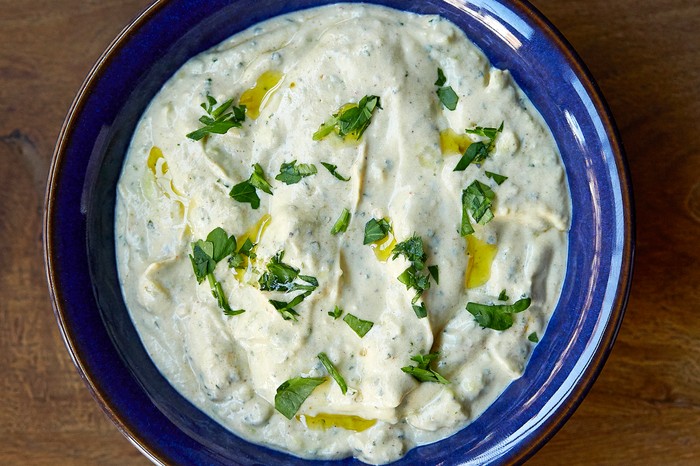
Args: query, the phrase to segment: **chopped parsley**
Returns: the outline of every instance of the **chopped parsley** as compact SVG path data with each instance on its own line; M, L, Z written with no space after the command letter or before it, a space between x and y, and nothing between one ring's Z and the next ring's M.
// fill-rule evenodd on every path
M322 352L317 355L320 360L328 372L331 376L336 382L339 386L343 395L345 395L347 391L347 385L344 379L340 373L325 353Z
M189 257L192 265L197 282L201 284L206 277L210 286L212 294L217 301L218 306L223 310L226 315L232 316L240 314L245 310L234 310L230 307L225 294L221 285L214 276L214 271L217 263L235 252L236 248L236 240L233 235L229 236L222 228L217 227L208 234L206 240L198 240L192 244L192 253Z
M314 378L296 377L282 383L277 389L275 397L275 409L288 419L291 420L298 411L303 403L314 390L318 386L326 381L326 377Z
M412 304L417 316L421 319L423 313L428 314L424 304L415 306L416 301L420 298L424 291L430 288L430 279L431 277L438 282L439 278L439 271L437 266L430 266L427 273L423 273L427 256L424 251L422 238L414 234L411 238L397 244L392 251L392 261L402 254L411 264L397 279L409 289L414 288L417 292L412 300ZM420 310L416 310L416 306L420 308Z
M316 166L312 164L302 164L296 165L296 159L288 163L282 163L279 174L274 178L277 180L289 185L298 183L302 178L316 174L317 170Z
M528 339L530 342L537 343L539 342L539 339L536 332L532 332L528 337Z
M380 102L380 97L373 95L369 96L365 96L356 104L349 103L341 107L340 111L325 121L313 135L313 140L321 140L334 131L344 140L349 135L358 141L369 125L375 109L382 109Z
M503 121L498 128L494 128L477 126L473 129L464 129L467 134L475 134L479 136L484 137L486 141L480 141L470 144L456 166L454 171L463 171L472 163L477 164L483 162L494 148L497 134L503 131Z
M525 310L531 305L531 298L523 298L510 305L503 304L499 305L494 304L490 305L471 302L467 304L466 309L474 316L476 321L484 328L488 328L496 330L505 330L509 328L513 325L513 314L521 312Z
M487 223L492 220L494 216L491 208L495 193L486 185L476 180L462 192L462 218L460 232L460 236L467 236L475 231L469 219L470 214L474 221L482 225Z
M348 209L344 208L339 217L335 223L330 231L333 236L341 232L345 232L348 228L351 217L351 215Z
M352 314L346 314L343 320L353 330L356 334L362 338L370 331L374 324L373 322L360 319Z
M411 360L417 363L417 366L406 366L401 368L402 371L413 376L417 380L421 382L431 382L445 384L451 383L436 371L430 368L430 364L440 355L436 352L432 352L426 355L419 354L411 358Z
M330 316L334 318L334 320L336 320L342 315L343 311L343 309L339 308L336 304L333 311L329 311L328 314Z
M501 185L502 183L508 179L508 177L503 175L497 174L489 171L485 171L485 175L489 178L493 179L496 183L497 185Z
M507 301L510 299L505 289L503 289L500 293L497 299L500 301Z
M427 310L424 303L420 303L420 305L417 305L413 304L412 307L415 313L418 318L423 318L427 317Z
M230 99L215 107L217 103L216 99L210 95L206 95L207 102L202 103L201 107L205 110L206 114L199 118L199 122L203 124L204 126L186 135L190 139L197 141L212 133L219 134L224 134L230 129L236 127L240 127L241 123L245 121L245 115L246 109L245 105L233 106L233 99Z
M282 262L284 255L284 251L280 251L276 255L272 257L266 268L267 269L259 278L260 291L274 291L283 292L304 291L288 302L276 300L269 300L272 305L277 309L285 320L292 320L297 321L296 317L299 316L294 307L299 304L315 290L319 285L316 277L300 274L298 269ZM294 281L298 279L301 281Z
M436 92L442 104L448 109L452 111L455 110L459 99L457 95L451 86L445 86L446 78L442 69L437 68L438 78L434 84L439 87Z
M338 173L337 172L337 167L336 165L324 162L320 163L338 180L346 182L350 180L350 177L344 177Z
M234 185L229 194L234 200L243 203L250 203L253 209L257 209L261 203L256 189L259 189L268 194L272 195L271 187L265 178L265 175L261 166L257 163L253 165L254 170L249 179L243 182Z
M438 265L430 265L432 266L428 266L428 269L430 274L437 284L439 284L439 269Z
M385 238L391 230L391 225L386 219L382 219L378 220L373 218L366 223L365 227L363 244L367 245Z
M256 257L252 250L256 245L248 238L246 240L237 252L232 252L231 256L229 257L228 262L229 268L242 269L246 268L246 257L252 259Z

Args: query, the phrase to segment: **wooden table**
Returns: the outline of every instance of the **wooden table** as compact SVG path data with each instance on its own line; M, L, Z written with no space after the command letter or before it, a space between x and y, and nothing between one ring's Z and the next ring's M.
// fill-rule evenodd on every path
M700 464L700 186L700 3L696 0L532 0L573 44L596 78L614 113L627 151L634 184L637 218L637 260L630 302L615 349L588 397L565 427L531 460L531 464ZM0 464L147 464L147 460L110 423L89 394L68 357L51 310L42 263L41 223L45 182L53 146L69 104L94 61L123 26L148 4L150 0L0 0L0 245L0 355L2 407L0 414Z

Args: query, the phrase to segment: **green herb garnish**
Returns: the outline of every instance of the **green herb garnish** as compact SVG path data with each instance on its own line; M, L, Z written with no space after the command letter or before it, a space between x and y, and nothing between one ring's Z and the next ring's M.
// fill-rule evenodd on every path
M367 245L385 238L391 230L391 225L386 219L382 219L378 220L373 218L366 223L365 227L363 244Z
M331 235L335 235L341 232L345 232L348 228L351 217L351 215L348 209L344 208L339 217L333 226L331 230Z
M418 299L420 298L424 291L430 288L430 274L423 274L412 264L400 275L397 277L400 282L405 285L407 289L415 288L416 292L412 300L412 304L415 304Z
M325 353L323 351L317 355L320 360L333 379L336 381L340 388L343 395L345 395L347 391L347 385L344 379L337 369Z
M446 78L442 69L438 67L437 71L438 77L435 83L434 84L439 87L443 86L446 82Z
M277 389L275 397L275 408L290 421L298 411L303 403L313 391L318 386L326 381L326 377L316 378L295 377L282 383Z
M437 72L438 74L438 78L434 84L439 87L436 92L442 104L451 111L455 110L459 99L457 95L451 86L443 86L446 82L446 78L441 68L438 68Z
M272 195L271 185L266 180L262 167L257 163L253 165L254 170L249 179L243 182L234 185L229 194L235 200L242 203L250 203L253 209L257 209L260 204L260 199L257 193L256 189L259 189L267 193Z
M485 175L489 178L493 179L496 183L497 185L501 185L504 181L508 179L508 177L503 175L497 174L489 171L485 171Z
M471 313L479 324L484 328L488 328L496 330L505 330L509 328L513 325L513 314L521 312L525 310L531 305L531 298L523 298L510 305L491 305L469 302L466 307L467 311Z
M412 300L412 304L417 315L421 317L416 309L415 304L425 290L430 289L430 276L437 281L439 280L439 273L437 265L428 267L428 273L422 273L425 267L425 263L427 256L424 251L422 238L414 234L411 238L397 244L392 251L392 260L394 260L402 254L411 264L397 279L409 289L414 288L417 292ZM425 305L421 304L421 314L424 310L427 316Z
M300 274L298 269L282 262L284 255L284 251L281 251L274 255L266 267L267 269L259 278L260 291L277 291L282 292L305 291L295 296L290 302L275 300L268 300L280 313L285 320L292 320L296 321L299 315L293 307L299 304L317 288L319 284L316 277ZM294 281L298 278L302 283Z
M415 313L418 318L423 318L427 317L427 310L423 302L419 304L421 305L417 305L413 304L412 307Z
M244 243L236 253L232 253L228 261L229 268L244 269L246 265L246 261L245 256L251 259L255 258L255 254L251 250L256 246L248 237Z
M312 164L302 164L296 165L296 160L288 163L282 163L279 174L274 178L277 180L289 185L298 183L302 178L316 174L317 170L316 166Z
M350 177L344 177L338 173L337 174L336 168L337 170L337 166L329 163L323 162L320 163L338 180L346 182L350 180Z
M345 322L354 330L356 334L362 338L367 334L374 324L373 322L360 319L352 314L346 314L343 320Z
M379 96L372 95L370 96L364 96L357 105L353 104L346 104L334 115L323 123L313 135L313 140L318 140L322 139L334 131L343 139L349 136L359 140L369 125L375 109L382 109Z
M410 359L416 362L418 366L406 366L401 368L402 371L411 375L420 382L432 382L444 384L448 384L451 383L436 371L430 368L430 364L438 357L439 353L436 352L425 355L418 354Z
M487 185L475 180L462 192L462 220L460 230L460 236L466 236L474 232L474 230L469 219L469 214L479 224L484 225L494 218L491 208L495 194Z
M334 320L336 320L342 315L343 311L343 310L336 305L333 311L330 311L329 310L328 315L334 318Z
M508 295L507 294L505 289L503 289L500 293L497 299L500 301L507 301L510 299Z
M539 341L539 339L536 332L532 332L528 337L528 340L534 343L538 343Z
M217 227L208 234L206 240L198 240L192 244L192 253L189 257L191 261L197 282L200 283L206 278L210 286L211 291L219 306L223 310L225 314L231 316L241 314L245 310L235 310L231 309L221 285L214 276L214 271L217 263L235 252L236 246L236 240L233 235L229 236L222 228Z
M200 104L207 114L198 119L204 126L186 135L190 139L197 141L212 133L219 134L224 134L230 129L236 127L240 127L242 122L245 121L245 115L246 109L245 105L233 106L233 99L229 99L217 107L214 107L217 103L216 99L210 95L207 95L207 102Z
M503 121L498 128L482 127L478 126L473 129L464 129L467 134L475 134L480 136L486 138L486 142L480 141L470 144L456 166L454 171L464 171L468 165L472 163L481 163L486 159L494 147L497 134L503 131Z
M432 266L428 266L428 269L430 274L437 284L439 284L439 269L438 265L430 265Z

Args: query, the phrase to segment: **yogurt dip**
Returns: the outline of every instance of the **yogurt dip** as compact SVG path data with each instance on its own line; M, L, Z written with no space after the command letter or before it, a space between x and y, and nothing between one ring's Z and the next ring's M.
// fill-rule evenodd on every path
M159 370L181 394L221 424L245 439L307 458L356 457L368 463L386 463L402 457L410 448L452 435L482 413L513 379L519 378L559 299L567 258L570 200L562 162L550 130L507 71L496 70L456 26L441 17L411 14L377 6L342 4L306 10L264 22L191 59L167 82L141 118L127 154L118 186L115 227L118 270L124 298L140 338Z

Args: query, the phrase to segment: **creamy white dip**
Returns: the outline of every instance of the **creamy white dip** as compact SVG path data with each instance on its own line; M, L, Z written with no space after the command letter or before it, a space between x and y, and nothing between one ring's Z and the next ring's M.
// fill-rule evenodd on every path
M537 336L541 338L561 291L567 255L570 202L561 158L547 126L507 72L495 69L457 27L443 18L404 13L376 6L346 4L307 10L264 22L189 60L163 87L138 123L118 186L115 229L118 269L125 301L141 339L156 365L176 389L214 419L245 439L308 458L340 458L352 455L371 464L400 459L410 448L452 435L482 413L512 380L521 375ZM428 265L439 265L439 279L421 296L429 317L418 318L410 302L415 293L396 279L410 264L404 257L382 260L375 253L376 245L363 245L365 224L372 218L389 220L398 243L416 234L423 239ZM257 257L243 274L220 261L214 273L232 307L246 312L229 317L218 307L206 280L198 285L190 258L193 244L218 226L238 239L251 230ZM263 102L256 120L249 115L241 127L193 141L185 136L199 127L207 94L221 101L239 97L270 71L282 77ZM272 257L284 249L284 262L317 279L320 285L296 309L299 321L285 320L268 300L288 300L296 294L261 291L257 281ZM382 102L360 140L343 140L334 133L319 141L311 139L321 123L348 102L356 103L365 95L378 95ZM476 179L493 189L493 221L474 227L472 250L459 232L463 190ZM281 383L296 377L328 377L307 399L291 421L275 410L274 397ZM502 331L483 328L465 308L467 302L508 305L521 297L531 297L531 306L513 316L513 326ZM449 145L485 139L463 132L476 126L497 128L503 121L503 129L486 161L454 172L461 155ZM258 210L229 197L231 187L250 178L253 164L259 164L272 187L272 196L257 190L261 200ZM413 364L412 355L440 352L432 367L451 383L420 382L400 369ZM274 179L284 162L315 164L319 172L289 186ZM335 307L375 324L362 339L342 320L327 315ZM455 111L445 108L435 92L438 67L459 98ZM350 387L345 396L316 356L324 351ZM334 235L329 233L344 207L352 214L347 231ZM335 178L320 163L333 163L348 182ZM484 173L488 171L509 177L499 185ZM467 288L467 268L477 276ZM503 289L510 299L497 300Z

